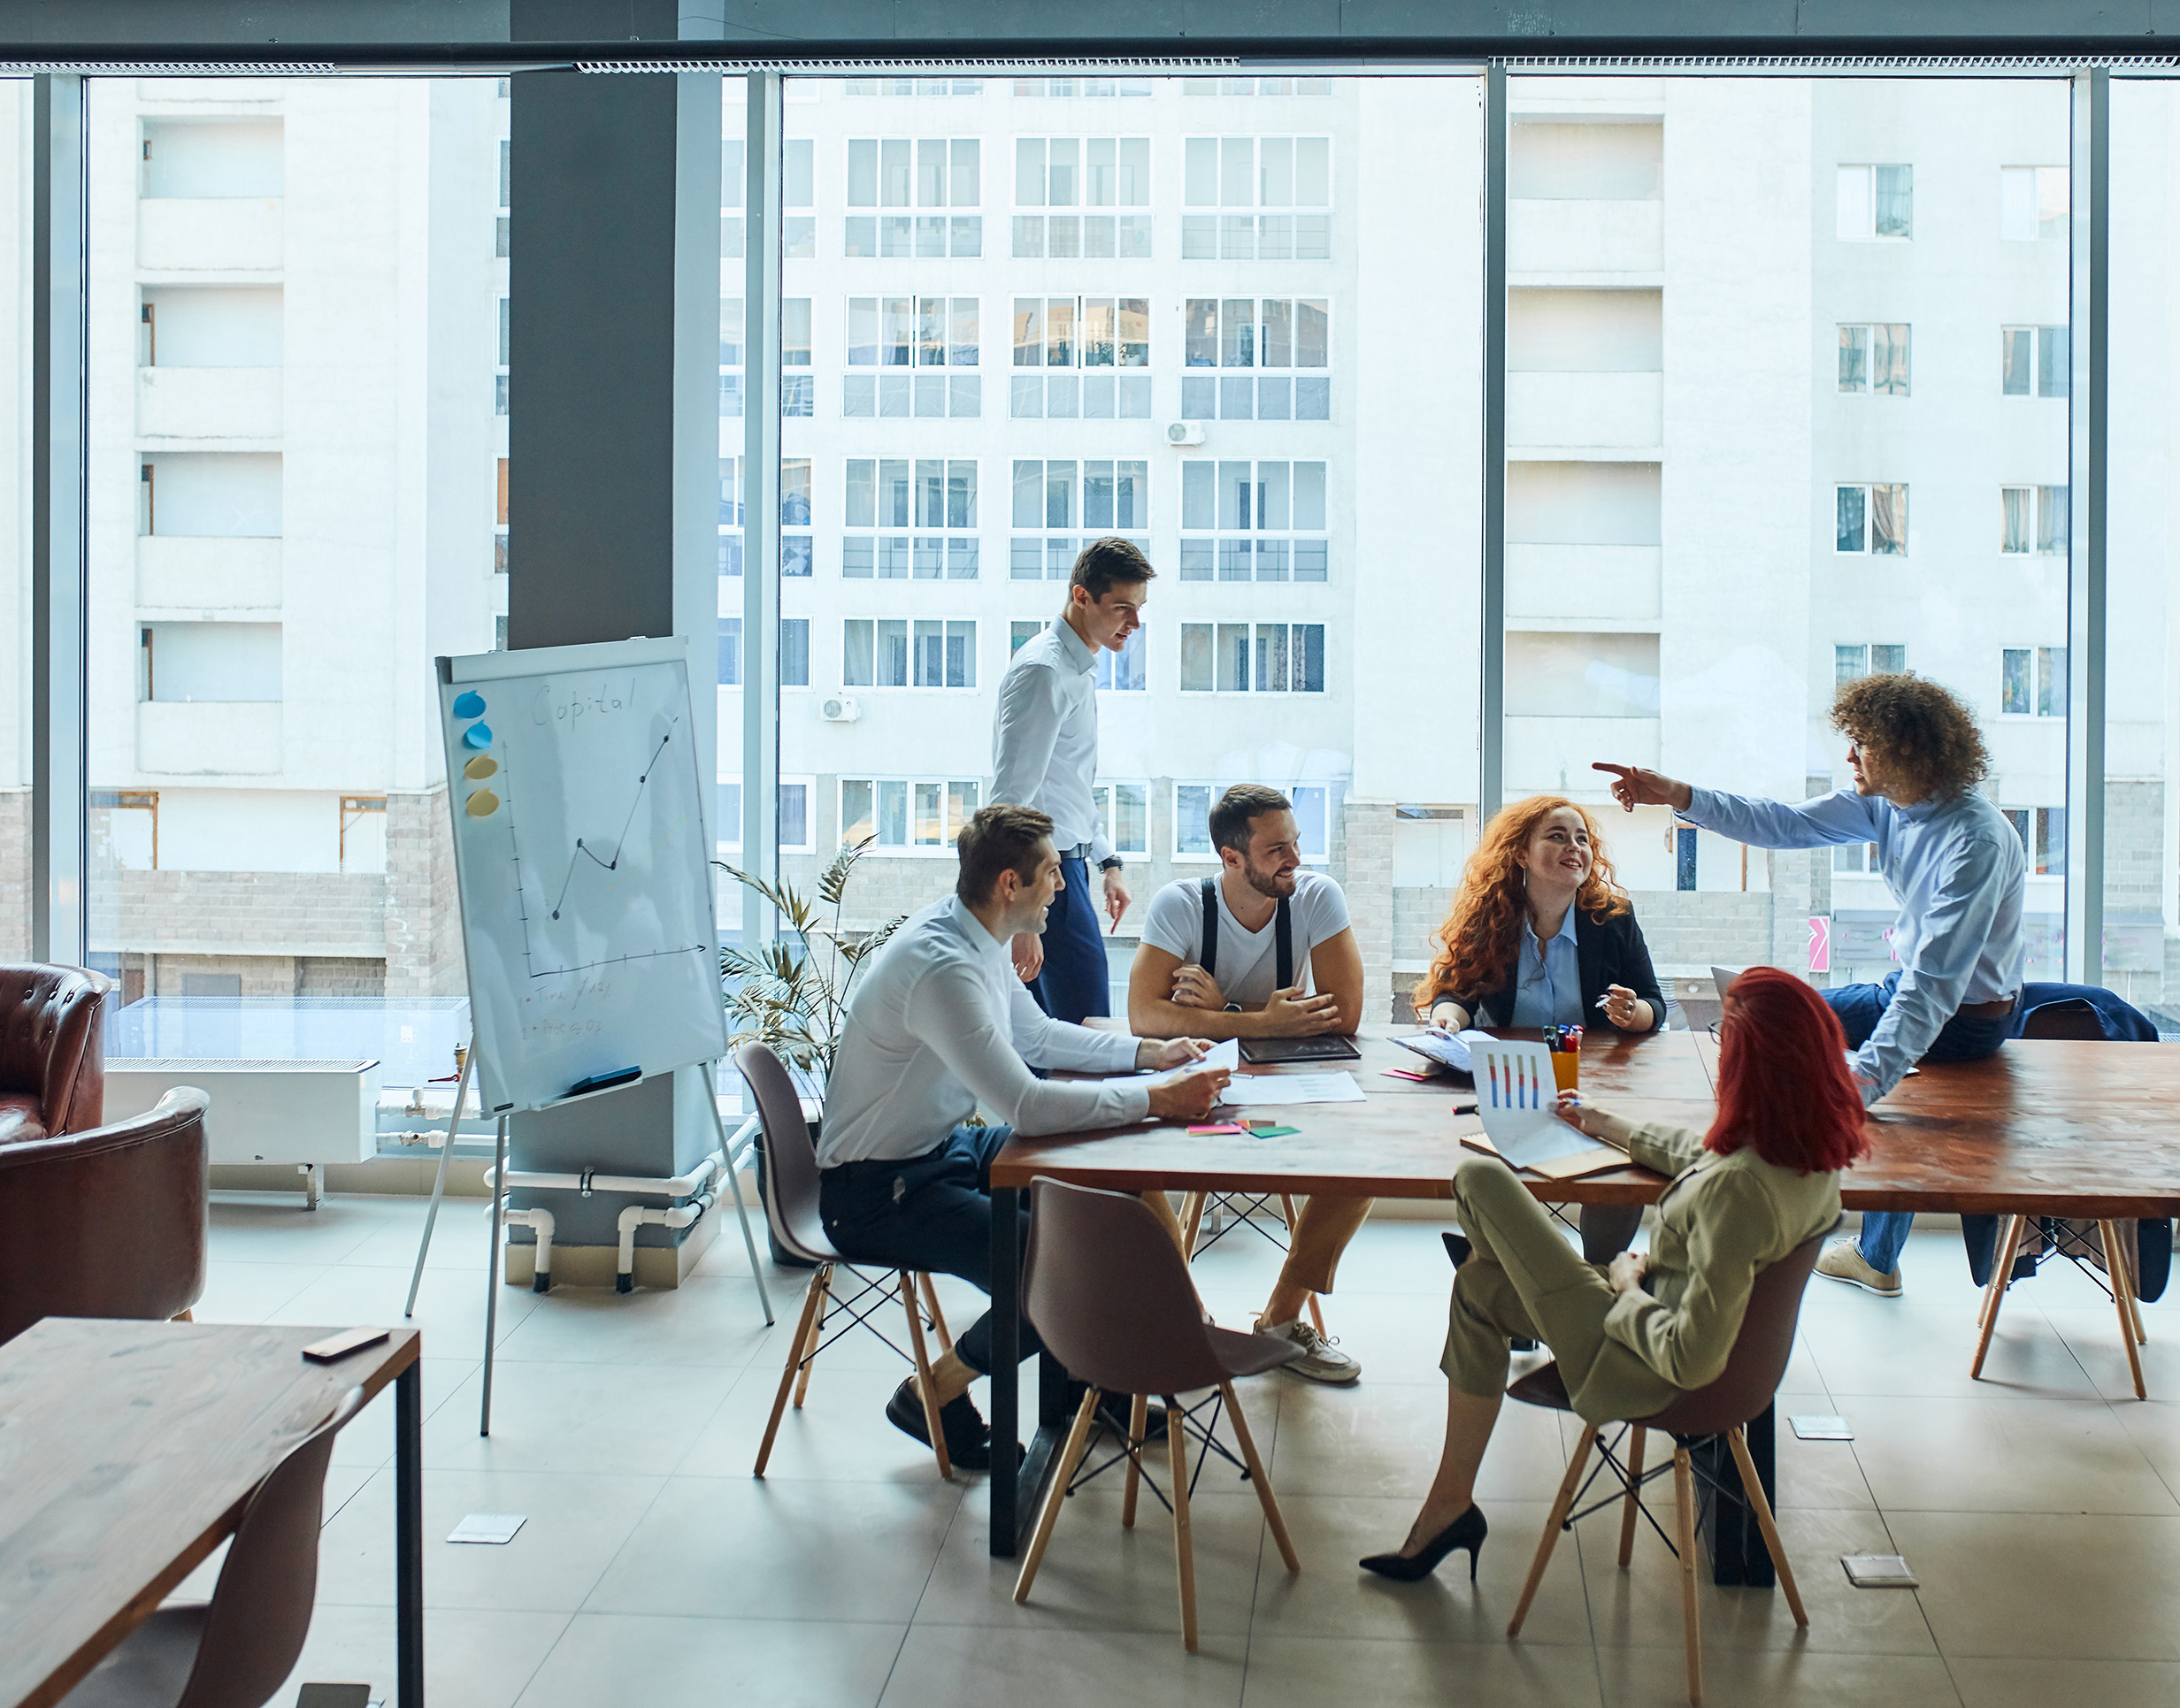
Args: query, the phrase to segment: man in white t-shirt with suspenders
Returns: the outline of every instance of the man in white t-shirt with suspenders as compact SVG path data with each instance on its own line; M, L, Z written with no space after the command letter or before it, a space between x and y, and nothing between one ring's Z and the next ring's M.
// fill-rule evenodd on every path
M1343 892L1332 878L1304 869L1291 802L1278 791L1261 785L1239 785L1226 791L1209 813L1209 837L1223 865L1217 877L1170 883L1150 902L1131 974L1128 1012L1131 1032L1144 1038L1287 1038L1354 1033L1362 1020L1363 971ZM1257 1326L1302 1345L1304 1356L1283 1367L1319 1382L1350 1384L1362 1374L1359 1361L1332 1347L1303 1317L1309 1294L1331 1292L1339 1257L1371 1208L1369 1199L1311 1197L1293 1230L1290 1252Z

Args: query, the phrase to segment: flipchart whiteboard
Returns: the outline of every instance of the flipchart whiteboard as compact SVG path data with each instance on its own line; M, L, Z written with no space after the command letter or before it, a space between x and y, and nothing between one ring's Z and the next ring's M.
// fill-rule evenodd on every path
M488 1112L536 1109L565 1099L579 1081L636 1068L646 1076L721 1056L727 1049L705 809L709 791L698 771L685 640L670 638L439 658L436 663L459 899L481 1094Z

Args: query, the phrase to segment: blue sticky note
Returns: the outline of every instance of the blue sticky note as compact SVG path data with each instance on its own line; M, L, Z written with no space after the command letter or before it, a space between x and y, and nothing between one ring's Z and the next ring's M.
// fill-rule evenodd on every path
M453 701L453 710L456 716L465 718L472 718L481 716L487 708L486 702L481 695L473 691L465 691Z
M482 723L477 723L466 731L462 738L464 745L476 750L482 750L489 747L494 738L491 727Z

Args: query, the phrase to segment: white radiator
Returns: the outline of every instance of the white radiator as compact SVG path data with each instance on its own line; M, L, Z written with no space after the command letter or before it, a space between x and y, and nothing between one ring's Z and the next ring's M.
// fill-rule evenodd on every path
M376 1154L376 1111L382 1068L377 1060L266 1060L152 1058L110 1060L106 1063L104 1118L108 1123L150 1110L170 1087L192 1084L209 1093L211 1103L205 1120L210 1160L217 1164L263 1162L316 1165L366 1161Z

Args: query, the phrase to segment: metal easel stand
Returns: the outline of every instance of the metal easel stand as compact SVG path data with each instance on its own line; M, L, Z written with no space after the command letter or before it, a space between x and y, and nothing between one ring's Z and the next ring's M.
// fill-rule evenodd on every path
M438 1214L444 1193L449 1163L476 1058L474 1045L464 1053L452 1109L437 1168L426 1222L403 1312L404 1319L411 1318Z

